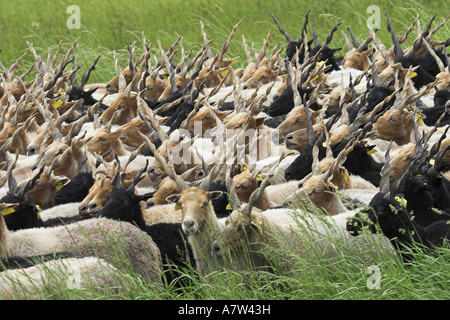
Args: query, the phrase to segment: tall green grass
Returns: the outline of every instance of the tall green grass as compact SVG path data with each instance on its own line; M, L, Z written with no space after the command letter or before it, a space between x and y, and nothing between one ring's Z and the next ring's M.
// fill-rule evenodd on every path
M375 245L370 241L362 248L371 253L370 259L362 257L358 250L349 248L340 238L323 235L311 236L314 229L308 227L297 235L308 249L310 254L306 257L301 257L296 254L291 242L281 240L281 248L264 247L260 250L272 263L266 268L251 268L249 255L240 255L238 264L236 258L228 259L226 264L205 275L201 275L192 267L187 267L178 272L179 277L190 280L188 285L180 289L169 283L164 287L147 282L126 266L127 254L117 248L118 259L124 260L119 265L121 271L114 276L115 284L105 288L88 287L81 289L69 289L64 283L64 277L59 270L43 269L48 275L49 281L39 295L39 299L64 300L253 300L409 300L449 300L450 273L448 266L450 259L450 247L437 248L433 253L424 249L418 244L402 251L412 256L412 260L405 264L398 255L393 255L384 247ZM379 286L373 286L371 267L376 269L379 275ZM326 240L327 247L317 247L317 236ZM297 211L292 211L300 226L304 216ZM311 214L323 217L323 211L314 208ZM365 234L366 239L373 240L374 234ZM119 239L114 243L121 243ZM113 243L111 249L115 249Z
M390 36L386 29L386 20L383 12L388 12L397 33L403 32L420 12L422 26L436 13L436 25L450 12L440 1L382 0L375 3L371 1L341 1L327 0L314 2L293 0L190 0L133 0L129 1L109 0L80 0L75 2L71 0L11 0L1 1L0 10L0 62L6 66L11 65L27 48L26 41L32 42L38 53L46 57L49 49L54 53L60 40L64 43L63 49L67 50L75 39L81 37L76 52L78 64L90 65L98 55L102 55L95 72L92 73L91 82L107 81L116 74L111 50L117 50L121 55L122 66L126 63L128 53L126 47L136 41L141 47L141 33L144 32L149 42L156 48L159 39L165 49L176 40L179 35L183 35L186 49L196 51L202 47L202 37L200 31L200 21L203 21L208 38L213 40L212 47L216 53L227 38L232 28L241 18L245 21L239 26L226 57L241 57L237 66L245 65L245 56L242 46L242 33L250 44L254 43L256 49L260 49L269 30L274 29L270 45L271 49L278 43L282 46L286 41L271 18L272 11L288 32L295 38L299 37L306 12L311 9L310 19L314 20L320 40L324 41L334 25L343 22L333 39L332 46L345 48L341 32L349 25L360 39L367 37L368 33L366 23L371 14L367 9L370 5L377 5L381 12L381 30L378 35L384 43L391 43ZM67 29L66 22L70 15L66 12L68 6L75 4L80 7L81 29ZM447 39L450 29L448 24L435 35L436 39ZM30 66L33 61L32 55L28 54L20 71Z

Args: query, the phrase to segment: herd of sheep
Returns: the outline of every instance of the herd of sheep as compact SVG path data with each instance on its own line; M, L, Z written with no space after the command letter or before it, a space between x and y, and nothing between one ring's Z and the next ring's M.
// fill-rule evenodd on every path
M186 51L182 35L167 49L158 42L156 51L142 33L142 54L137 56L136 43L129 45L129 61L121 61L114 52L115 77L107 83L87 83L100 57L78 77L84 68L76 62L77 40L65 54L60 47L44 59L28 41L28 50L0 75L0 161L0 245L1 260L0 289L2 298L36 298L48 280L44 269L57 270L67 288L113 286L121 270L130 268L150 283L188 285L174 269L197 270L201 276L222 268L261 268L280 263L280 257L268 254L267 248L284 249L288 243L296 256L307 259L319 252L327 258L352 252L368 262L381 250L404 261L412 258L400 248L419 243L430 249L448 244L450 225L450 136L450 60L447 50L450 39L434 39L435 32L447 22L449 15L433 28L435 16L424 24L419 15L403 33L396 34L386 13L390 43L382 43L376 34L383 30L368 30L368 38L358 40L350 28L333 27L325 41L320 40L307 12L299 40L290 35L273 14L274 26L286 37L286 44L269 49L273 29L269 31L259 51L241 36L246 55L245 67L235 68L236 57L227 57L228 48L242 20L236 24L219 51L214 53L202 23L200 29L204 42L200 52ZM16 73L24 56L32 54L36 63L21 76ZM287 253L281 263L284 272L295 266ZM332 40L341 33L347 48L335 48ZM410 47L401 48L408 36L414 38Z

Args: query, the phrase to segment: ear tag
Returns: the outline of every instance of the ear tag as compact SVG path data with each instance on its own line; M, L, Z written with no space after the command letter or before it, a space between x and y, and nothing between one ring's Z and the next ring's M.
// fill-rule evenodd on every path
M64 185L63 182L60 181L60 183L59 181L55 188L56 190L60 190Z
M320 61L316 63L317 66L321 66L325 64L325 61Z
M435 160L434 159L430 159L429 163L430 165L434 165L435 164Z
M259 181L263 181L262 175L260 174L257 175L257 180Z
M412 72L409 74L409 78L411 79L417 76L417 73L416 72Z
M374 153L378 151L374 148L372 149L367 151L367 154L370 155L374 154Z
M58 109L63 103L63 101L59 100L55 102L53 106L55 108L53 109Z
M64 93L61 87L58 92L59 94L63 95Z
M226 210L232 210L231 204L229 202L227 206L226 205Z
M327 148L327 143L325 142L323 142L322 145L324 148Z
M225 77L229 72L229 70L225 70L220 73L221 77Z
M230 66L234 64L239 60L237 59L235 59L230 65Z
M15 212L15 209L13 208L7 208L3 210L2 209L1 213L4 217L5 216L14 212Z
M422 115L418 113L417 115L418 121L420 125L424 125L423 116Z
M311 83L316 80L319 76L317 75L312 79L310 81Z
M245 168L244 166L242 170L243 171L247 170L246 166Z
M181 208L179 204L177 202L174 207L175 212L176 211L181 210Z

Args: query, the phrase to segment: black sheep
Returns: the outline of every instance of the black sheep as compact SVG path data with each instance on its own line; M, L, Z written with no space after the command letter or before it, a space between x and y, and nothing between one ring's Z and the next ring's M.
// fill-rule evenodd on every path
M57 205L62 204L74 202L79 202L83 200L88 194L91 187L95 183L91 170L89 171L86 170L86 163L87 159L85 155L85 159L80 163L78 174L66 184L62 188L56 192L55 197L55 201Z
M413 243L419 243L431 249L436 246L442 246L445 241L449 239L450 231L450 218L444 214L444 219L438 220L430 219L432 209L428 210L414 206L408 209L408 201L405 196L401 191L404 186L404 180L408 173L406 173L391 183L390 183L388 174L391 168L389 163L388 150L385 163L382 170L382 180L380 183L380 192L376 194L369 204L368 208L364 209L353 217L347 224L347 229L352 235L356 236L365 228L374 233L381 231L391 242L400 253L405 246L414 247ZM403 259L409 260L411 257L406 254ZM421 220L422 224L419 224L417 220Z

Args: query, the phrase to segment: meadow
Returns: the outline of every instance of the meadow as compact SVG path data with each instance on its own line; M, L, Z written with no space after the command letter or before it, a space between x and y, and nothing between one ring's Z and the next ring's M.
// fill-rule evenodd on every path
M404 31L419 13L424 24L436 13L438 24L450 12L442 1L342 1L328 0L311 2L302 0L151 0L133 0L128 1L108 0L0 0L0 63L8 67L22 54L28 50L27 41L32 42L38 53L46 58L48 50L53 55L60 41L66 51L76 38L80 38L76 50L77 63L89 66L98 55L102 56L89 82L106 82L116 74L113 58L113 49L120 53L122 64L128 59L127 46L136 41L138 50L142 47L141 36L143 31L156 54L158 39L165 49L183 34L185 49L195 52L202 47L200 20L204 23L207 36L213 40L212 46L214 53L220 48L235 24L243 18L226 57L241 57L235 66L245 66L245 57L241 40L244 33L248 43L254 43L256 49L260 48L268 32L274 30L270 43L269 50L277 44L284 45L286 41L277 28L271 17L272 11L291 35L298 37L307 11L311 10L310 19L314 20L320 40L325 40L332 27L338 23L343 22L332 41L332 48L346 48L340 31L350 27L361 40L368 36L367 20L370 16L366 9L375 3L381 10L381 21L379 36L384 43L391 43L390 35L386 30L385 10L389 13L395 30L399 33ZM162 300L174 299L235 300L244 299L273 300L278 299L301 300L364 300L368 299L379 300L450 300L450 272L448 266L450 262L450 248L441 248L432 254L416 247L414 260L408 265L381 253L374 264L379 268L381 276L380 287L368 288L367 265L357 259L341 259L330 261L319 258L308 260L293 257L296 266L293 272L288 275L277 272L255 271L237 272L226 270L218 271L203 277L191 269L184 270L180 275L192 279L192 285L181 292L166 288L155 287L145 282L131 271L123 273L123 281L128 285L100 292L94 288L90 290L64 290L60 292L43 291L40 299L54 299L81 300L85 299ZM67 8L74 4L80 7L81 29L68 29L67 24ZM28 52L18 72L28 69L35 60ZM440 39L446 39L450 33L450 22L435 35ZM271 254L285 255L290 252L279 252ZM403 45L407 46L411 43L412 37Z
M306 12L311 9L310 17L315 23L320 40L324 41L332 28L338 23L342 23L332 41L332 48L344 48L338 54L345 54L345 45L340 31L350 27L361 40L368 36L367 22L373 13L368 8L374 4L380 8L380 31L378 35L383 42L390 42L390 35L386 29L385 11L389 13L394 29L403 33L419 12L424 25L436 13L436 25L448 14L448 8L439 1L388 1L344 1L328 0L316 2L292 0L135 0L128 1L114 0L1 0L0 11L0 62L6 66L11 65L22 54L28 50L26 41L32 42L38 53L46 57L48 49L55 52L59 42L63 42L63 49L68 49L76 38L80 38L76 52L78 64L90 65L98 55L102 56L95 71L91 76L90 82L106 82L115 75L114 61L112 51L116 50L125 61L128 56L127 46L137 41L137 49L141 49L141 36L143 31L148 42L153 44L153 52L158 53L157 40L161 41L163 48L167 48L181 35L185 36L183 42L186 49L195 52L201 48L203 40L200 31L200 20L204 23L207 36L212 40L212 49L216 52L220 49L233 27L239 20L244 19L237 31L227 54L229 58L240 57L236 67L245 65L245 55L242 44L242 34L250 45L253 43L256 49L260 49L269 31L274 30L269 47L270 51L278 42L280 46L286 44L286 40L272 20L271 13L275 15L287 31L295 38L299 37ZM67 13L68 7L75 4L80 8L80 29L68 29L67 22L72 13ZM438 31L436 38L446 39L450 33L450 26L448 24ZM27 54L20 70L26 70L34 60L31 54ZM407 46L412 42L408 41L403 45Z

